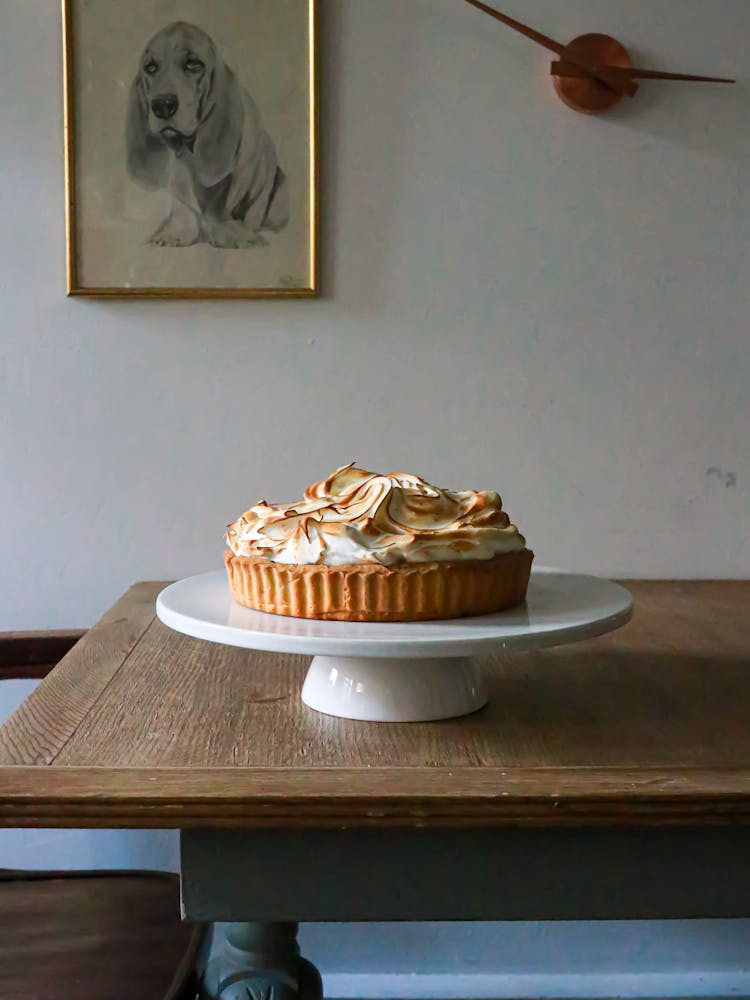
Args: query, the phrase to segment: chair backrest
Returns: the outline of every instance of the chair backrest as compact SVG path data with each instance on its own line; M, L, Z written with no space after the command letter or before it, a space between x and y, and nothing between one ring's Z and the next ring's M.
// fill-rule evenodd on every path
M40 679L45 677L57 663L78 641L85 634L85 630L47 630L49 631L0 632L0 680L19 679Z

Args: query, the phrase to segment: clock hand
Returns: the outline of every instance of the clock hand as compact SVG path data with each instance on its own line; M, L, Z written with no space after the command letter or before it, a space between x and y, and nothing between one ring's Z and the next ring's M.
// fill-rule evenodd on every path
M634 79L648 79L729 84L735 84L736 80L732 79L686 74L674 73L630 67L607 67L613 72L624 77ZM573 78L588 77L588 73L575 66L567 64L567 57L565 61L554 61L551 66L551 75L556 76Z
M613 72L611 67L600 67L568 50L564 45L526 25L507 16L478 0L466 0L467 3L488 14L531 40L552 51L583 71L587 75L593 77L620 95L627 93L631 98L637 91L638 87L633 81Z

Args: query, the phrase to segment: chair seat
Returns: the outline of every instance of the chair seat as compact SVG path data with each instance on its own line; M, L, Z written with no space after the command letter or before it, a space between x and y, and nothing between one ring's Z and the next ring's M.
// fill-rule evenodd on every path
M204 928L180 923L179 882L175 876L147 873L35 873L0 872L0 997L4 1000L189 1000L195 996L194 968Z

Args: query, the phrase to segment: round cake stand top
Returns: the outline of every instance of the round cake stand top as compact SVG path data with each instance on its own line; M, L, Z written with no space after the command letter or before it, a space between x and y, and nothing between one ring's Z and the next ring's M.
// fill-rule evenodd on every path
M309 620L268 614L241 607L232 599L225 571L210 572L176 582L163 590L157 600L157 615L166 625L189 636L227 645L267 651L334 656L433 658L476 655L501 649L526 650L570 643L607 633L625 624L632 615L633 600L628 590L606 579L537 567L532 573L526 603L502 613L471 618L409 623L367 623Z

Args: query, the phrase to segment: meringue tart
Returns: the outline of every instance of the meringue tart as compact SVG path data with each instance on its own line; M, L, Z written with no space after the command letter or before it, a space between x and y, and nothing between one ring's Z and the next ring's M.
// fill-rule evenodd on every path
M355 621L411 621L465 617L493 613L524 601L534 555L503 509L500 496L494 491L451 491L437 488L414 474L379 475L348 465L307 488L300 502L273 505L262 500L227 527L225 561L232 595L239 604L264 612L302 618Z

